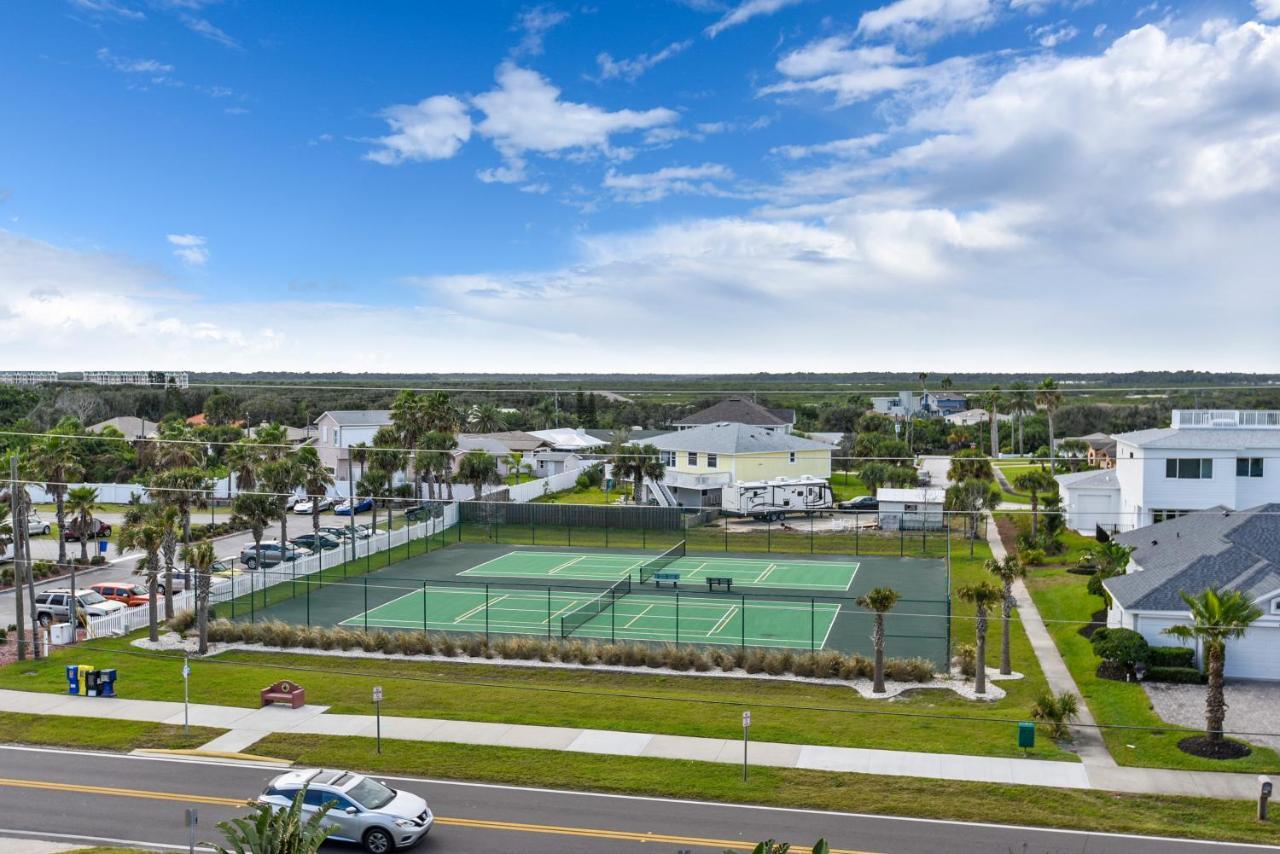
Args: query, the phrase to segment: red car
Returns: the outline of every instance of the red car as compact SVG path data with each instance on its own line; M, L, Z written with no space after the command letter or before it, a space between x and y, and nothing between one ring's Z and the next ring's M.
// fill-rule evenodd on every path
M140 585L122 582L105 582L92 585L90 588L107 600L120 602L128 607L132 607L147 604L149 599L147 589Z
M89 534L88 539L92 540L109 538L112 532L112 528L110 524L95 519L93 523L93 528ZM81 538L78 524L74 521L68 523L64 536L64 540L68 542L78 542Z

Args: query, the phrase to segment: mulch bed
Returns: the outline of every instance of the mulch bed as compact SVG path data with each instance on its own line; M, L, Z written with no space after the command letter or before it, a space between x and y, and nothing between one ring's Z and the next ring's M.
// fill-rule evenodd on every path
M1183 752L1203 758L1219 760L1235 759L1247 756L1251 753L1250 747L1240 742L1227 739L1213 740L1204 735L1186 738L1178 742L1178 746Z
M1090 622L1076 630L1078 634L1087 639L1091 639L1093 634L1099 629L1105 627L1107 618L1107 611L1104 609L1092 613Z
M1014 519L1008 516L996 516L995 519L998 533L1003 544L1008 554L1016 554L1018 550L1017 547L1017 538L1018 530L1017 525Z

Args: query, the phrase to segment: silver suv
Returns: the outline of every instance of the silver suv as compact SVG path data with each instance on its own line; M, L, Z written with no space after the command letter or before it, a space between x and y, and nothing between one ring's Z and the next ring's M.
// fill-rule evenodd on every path
M309 550L299 548L290 544L283 547L277 541L263 541L261 545L261 559L263 567L269 567L277 565L283 562L291 562L311 554ZM254 544L251 542L243 545L238 560L250 570L258 568L258 552Z
M55 622L68 622L70 617L69 601L71 592L69 588L55 588L39 592L36 598L36 617L41 625L48 625ZM76 598L78 615L89 617L99 617L126 610L126 606L119 602L108 600L92 589L78 589Z
M308 817L330 801L334 804L324 818L331 830L329 838L361 844L371 854L384 854L416 844L431 828L434 818L425 800L408 792L393 789L371 778L348 771L314 769L290 771L273 779L258 798L258 802L282 811L290 806L298 792L305 789L303 811Z

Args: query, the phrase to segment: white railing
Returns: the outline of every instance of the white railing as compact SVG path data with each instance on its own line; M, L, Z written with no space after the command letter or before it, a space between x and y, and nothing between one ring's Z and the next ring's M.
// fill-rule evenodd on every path
M716 488L731 485L733 475L729 472L703 473L697 474L668 470L663 474L663 483L669 487L697 489Z
M1182 428L1192 427L1231 428L1280 428L1280 410L1173 410L1172 426Z
M368 539L355 541L354 549L349 545L307 556L286 564L279 564L272 568L253 571L248 570L214 580L210 595L211 604L227 602L258 593L280 584L296 582L349 561L353 561L438 534L456 525L458 521L457 504L447 504L440 518L433 518L390 531L379 531ZM88 633L90 637L125 634L149 625L148 606L141 605L111 615L89 619ZM195 608L195 591L188 590L174 595L174 612Z

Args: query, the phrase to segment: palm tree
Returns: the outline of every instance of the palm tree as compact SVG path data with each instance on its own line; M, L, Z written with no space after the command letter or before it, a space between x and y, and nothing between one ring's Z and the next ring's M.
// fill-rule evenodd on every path
M255 545L255 561L254 568L263 568L261 543L266 528L276 516L277 508L276 502L272 496L256 493L241 493L233 500L233 512L241 518L249 528Z
M182 533L182 540L185 545L190 542L192 509L204 506L212 485L207 475L203 469L190 466L162 471L151 478L150 484L154 489L152 496L155 500L175 508L178 512Z
M477 405L471 414L470 425L474 432L481 433L488 433L501 431L506 429L506 416L495 404L488 402Z
M240 441L228 447L223 458L223 463L227 466L228 474L228 494L230 497L231 480L234 475L237 491L251 490L257 485L257 471L261 463L260 450L249 441Z
M288 541L288 517L289 513L288 498L304 482L301 468L292 456L263 463L258 474L263 489L270 494L270 498L274 505L280 526L280 541L282 545Z
M999 409L1002 405L1003 400L999 386L995 385L982 396L983 403L988 412L991 450L991 457L995 460L999 455L999 436L998 419Z
M635 503L640 504L643 491L644 480L651 479L658 482L665 476L665 466L661 461L659 448L651 444L646 444L638 447L633 446L630 450L629 473L633 481L633 496Z
M452 432L433 430L423 436L421 443L422 450L415 459L415 467L421 466L423 471L430 475L429 488L429 497L436 498L435 491L430 488L430 484L441 484L440 497L444 497L444 489L448 489L448 498L452 500L453 460L453 452L458 446L457 440Z
M1048 426L1051 471L1054 467L1055 443L1054 414L1061 405L1063 396L1056 382L1051 378L1045 378L1037 388L1035 394L1036 404L1045 410L1047 418Z
M38 479L45 481L45 490L54 497L58 534L58 565L66 565L66 534L65 500L70 481L78 480L84 473L83 467L77 458L72 440L59 436L50 436L34 444L28 463Z
M316 542L318 543L320 526L319 509L320 500L328 494L328 489L334 485L335 479L327 470L314 447L306 446L296 451L295 464L301 477L301 484L306 493L312 500L312 527ZM352 507L352 516L354 521L354 507Z
M266 804L256 805L250 816L219 822L217 826L226 839L226 846L216 844L213 849L218 854L315 854L331 832L337 830L332 822L328 822L325 817L336 801L329 800L304 820L302 806L306 793L305 787L297 793L288 809L280 811Z
M458 477L465 482L471 485L474 491L473 500L478 501L483 500L483 486L501 483L497 458L483 450L474 450L464 454L459 464Z
M425 435L430 431L430 413L423 398L411 390L403 390L397 396L391 408L391 425L402 448L412 451L420 447L420 443ZM414 459L415 497L420 500L422 496L423 469L416 465L416 455Z
M895 606L899 598L898 592L888 587L877 587L856 600L857 606L873 611L875 615L872 639L874 647L874 693L884 693L886 689L884 683L884 648L885 638L884 615Z
M173 578L180 538L178 510L171 505L161 504L151 505L163 532L161 551L164 561L164 588L165 619L170 620L174 617L173 594Z
M208 616L211 585L211 568L216 561L216 557L212 543L207 540L185 546L182 555L183 561L193 568L196 588L196 619L198 639L198 652L201 656L208 652Z
M88 548L89 538L95 527L94 511L98 509L99 490L86 486L79 486L69 490L66 497L67 508L73 515L73 522L81 543L81 561L87 565L89 561ZM75 583L73 566L72 586L74 590Z
M1011 384L1007 399L1010 413L1014 416L1017 422L1018 438L1018 455L1024 454L1024 422L1026 414L1035 411L1035 398L1027 383L1018 381Z
M387 482L388 488L384 494L388 495L395 481L395 474L406 470L410 461L409 453L400 446L400 438L394 429L386 425L377 430L373 438L373 449L368 453L371 466L387 473Z
M371 468L364 471L356 487L357 495L370 495L372 502L372 516L371 521L373 532L377 532L378 508L385 500L384 493L387 474L380 470Z
M1002 500L1003 494L999 486L992 481L974 477L970 477L947 487L944 498L944 508L948 511L965 514L967 536L971 539L977 539L979 513L996 509Z
M1003 676L1011 674L1011 618L1013 606L1017 603L1012 594L1013 583L1018 579L1025 578L1027 574L1027 568L1016 555L1008 555L1002 560L988 559L984 567L1000 581L1004 596L1002 607L1002 642L1000 672Z
M428 429L432 431L452 433L457 431L463 420L460 412L445 392L434 392L425 396L423 404L425 410Z
M999 587L989 582L983 582L979 584L961 587L956 591L960 598L974 604L976 608L975 634L976 640L975 693L981 695L986 693L985 654L989 610L1003 602L1005 592Z
M1032 535L1034 540L1038 535L1038 525L1039 497L1041 493L1051 492L1057 488L1057 482L1048 472L1041 469L1034 469L1017 475L1014 480L1013 485L1017 490L1029 493L1032 515Z
M1198 642L1204 649L1208 679L1206 701L1206 723L1207 737L1210 742L1222 742L1226 703L1224 693L1224 680L1226 645L1227 640L1241 638L1251 624L1263 616L1263 611L1239 591L1208 588L1196 596L1189 596L1185 591L1180 594L1192 614L1192 625L1176 625L1165 629L1163 633L1183 641Z
M159 581L159 556L164 543L165 531L160 519L153 514L145 514L141 518L125 522L117 536L117 548L120 554L132 549L138 549L144 552L137 564L135 571L145 577L148 590L148 605L149 637L152 642L158 642L158 616L157 589Z

